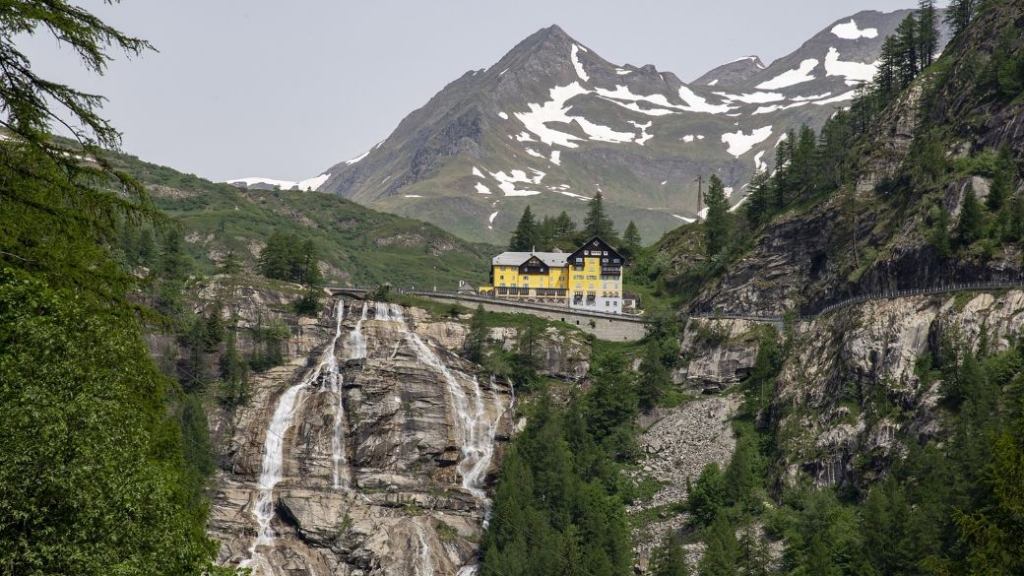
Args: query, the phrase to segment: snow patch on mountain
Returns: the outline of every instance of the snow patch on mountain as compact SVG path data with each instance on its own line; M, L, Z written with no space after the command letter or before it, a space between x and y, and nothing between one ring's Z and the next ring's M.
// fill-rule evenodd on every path
M498 113L498 116L504 120L508 120L509 118L508 114L505 112L503 111Z
M653 125L653 120L643 124L634 121L630 121L630 123L641 131L641 134L633 141L637 144L643 146L645 142L646 142L654 136L646 131Z
M819 105L824 105L837 103L847 101L853 100L856 96L857 90L852 90L834 97L822 100L816 101L815 100L814 104Z
M578 56L580 48L577 44L572 44L570 57L577 74L582 81L586 82L590 82L590 77L585 70Z
M756 145L768 139L772 133L772 127L771 125L754 130L751 134L747 135L741 130L734 133L726 133L721 136L721 142L728 144L728 152L737 158L748 152Z
M767 163L763 162L763 158L767 151L762 150L755 155L754 160L755 168L755 172L760 172L767 171L768 167Z
M740 102L748 104L761 104L784 101L786 97L784 94L776 92L756 92L748 94L731 94L724 92L715 92L714 94L723 98L727 103ZM742 114L734 114L738 116Z
M553 164L557 165L561 165L561 151L557 150L553 150L551 153L550 160Z
M531 148L525 148L525 150L528 155L540 158L545 158L545 156L536 151Z
M370 151L369 150L354 158L344 161L344 163L348 165L352 165L357 163L364 159L369 155Z
M840 60L840 53L834 46L830 48L825 60L825 68L827 76L841 76L846 78L846 84L851 86L859 84L863 82L871 82L873 79L877 70L878 62L869 64Z
M536 185L540 184L546 174L536 170L532 170L535 176L529 177L524 170L511 170L509 175L502 171L494 173L490 173L493 178L499 182L498 186L507 197L522 197L539 195L541 192L536 190L522 189L518 189L516 185L518 183L532 184Z
M475 188L477 193L487 195L491 195L492 193L490 189L485 185L481 183L476 183Z
M301 191L316 191L330 178L330 174L322 174L322 175L297 182L295 186Z
M485 178L484 174L476 167L474 166L472 169L472 175L481 178Z
M573 142L581 138L546 127L546 122L552 122L571 123L575 118L569 116L566 102L573 97L588 93L578 82L574 82L567 86L556 86L550 90L551 100L541 104L535 103L528 103L529 111L522 113L515 113L516 117L523 123L527 130L537 136L544 143L548 145L559 145L569 148L575 148L579 146ZM521 134L519 141L524 141Z
M262 177L251 177L229 180L225 182L234 185L243 184L247 187L260 186L277 187L283 190L315 191L329 179L330 174L322 174L322 175L296 182Z
M786 71L772 79L758 85L757 88L763 90L773 90L792 86L806 82L812 81L816 78L810 73L819 65L819 60L811 58L802 61L800 65L797 69Z
M686 86L680 86L679 91L680 98L686 103L686 107L680 107L686 111L698 113L720 114L729 112L734 109L727 104L717 105L709 104L706 99L698 95Z
M851 40L856 40L862 38L874 39L878 37L878 30L875 28L860 29L853 18L849 22L837 24L830 30L834 35L842 39Z

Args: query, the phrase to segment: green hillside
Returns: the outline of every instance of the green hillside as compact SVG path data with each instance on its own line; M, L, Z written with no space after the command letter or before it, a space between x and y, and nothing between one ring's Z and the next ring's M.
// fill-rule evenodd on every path
M389 282L396 286L419 285L437 285L439 289L454 289L459 279L475 284L486 281L489 258L500 249L483 244L470 244L427 223L378 212L333 195L304 192L241 190L229 185L216 183L166 167L145 162L129 155L117 155L110 159L115 166L133 176L145 185L157 207L181 223L188 251L203 272L213 272L232 251L244 268L253 268L269 234L279 232L313 240L327 284L375 285Z

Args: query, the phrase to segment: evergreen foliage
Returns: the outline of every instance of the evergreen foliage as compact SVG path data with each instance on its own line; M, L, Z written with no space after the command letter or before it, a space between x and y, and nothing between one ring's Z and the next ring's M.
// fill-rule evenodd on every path
M651 576L691 576L688 559L679 539L669 533L664 536L662 541L652 554L651 569Z
M478 364L483 360L485 348L490 331L486 321L485 312L482 304L479 304L473 314L470 321L469 330L464 345L464 352L467 359Z
M509 245L509 250L516 252L529 252L534 251L540 237L538 226L534 218L529 205L527 205L511 238Z
M307 285L316 285L323 281L317 265L317 250L312 240L303 240L295 234L275 232L268 237L266 245L260 253L259 262L259 272L268 278L300 283Z
M724 250L729 238L729 226L728 201L725 195L723 183L717 175L712 175L709 180L708 190L705 195L705 200L707 207L707 215L705 221L705 239L708 256L716 256Z
M197 400L186 396L158 372L143 341L135 306L126 296L137 283L129 271L134 266L151 266L164 284L180 286L188 275L188 260L180 257L180 233L155 209L141 186L111 166L103 149L118 146L120 134L98 114L102 98L38 76L27 57L14 46L15 36L47 32L77 56L88 72L103 73L113 48L135 56L150 48L146 42L121 33L85 9L62 1L16 0L1 8L0 62L5 72L0 88L0 123L10 135L0 145L0 357L0 548L0 573L74 575L223 573L211 565L218 546L205 535L206 505L200 490L211 465L205 420ZM52 138L49 131L55 122L72 132L78 142ZM202 347L206 349L211 327L202 322ZM156 233L165 237L163 254L156 254ZM164 299L178 301L170 288Z
M603 206L603 196L600 190L588 204L588 211L583 220L583 236L587 239L597 236L613 246L619 244L619 238L614 228L614 224L611 219L607 215Z
M625 258L632 260L636 258L640 253L642 249L642 239L638 229L634 222L630 220L624 232L622 244L619 250Z
M5 268L0 273L0 414L5 424L0 432L0 565L7 574L169 574L201 574L218 547L204 535L206 509L196 490L196 475L209 471L200 445L189 452L190 472L183 457L183 437L176 422L168 418L165 405L169 384L156 371L129 312L85 293L53 287L27 273ZM193 430L194 420L183 419L191 432L184 438L195 440L205 437L205 429ZM186 403L183 415L197 416L195 409Z

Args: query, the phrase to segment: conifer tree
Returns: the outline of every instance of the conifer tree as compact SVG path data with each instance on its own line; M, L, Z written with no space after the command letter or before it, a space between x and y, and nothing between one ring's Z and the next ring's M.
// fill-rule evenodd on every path
M972 20L979 0L951 0L948 4L944 21L949 25L954 36L960 34Z
M716 462L711 462L704 467L696 482L692 486L688 484L688 497L687 502L689 510L699 525L706 526L713 522L725 503L725 485L722 471Z
M469 331L466 338L464 346L464 351L468 360L478 363L482 360L484 350L489 333L486 321L485 312L481 303L474 312L470 321Z
M725 195L723 183L717 175L712 175L709 180L708 190L705 196L707 208L707 215L705 221L705 239L708 256L716 256L724 250L729 240L728 201Z
M651 559L651 576L690 576L690 571L686 554L678 538L670 532L665 535L657 548L653 551Z
M509 250L516 252L529 252L534 250L539 238L538 231L538 227L529 205L527 205L519 221L510 241Z
M603 206L603 194L599 191L592 200L588 201L588 211L583 220L583 234L586 238L584 240L597 236L606 242L613 245L618 244L618 236L614 229L614 224L611 219L607 216Z
M640 364L637 385L637 390L641 409L648 411L660 402L672 384L671 375L662 362L662 354L661 345L658 340L651 339L645 347L643 356Z
M922 70L932 64L938 48L939 36L937 25L938 25L934 0L919 0L918 9L916 13L918 37L918 54L920 61L920 66Z
M628 224L625 230L622 244L620 251L626 258L633 259L638 255L642 248L642 240L638 229L632 219Z
M958 241L961 246L969 246L982 237L983 220L984 216L979 203L976 198L972 185L968 184L964 196L961 208L959 221L957 227L957 237Z
M745 204L745 214L751 228L755 229L767 221L770 213L772 200L771 197L771 179L769 175L766 171L759 171L754 176L749 187L751 191Z
M898 26L896 32L896 48L898 53L896 75L897 84L900 90L909 86L920 70L920 60L918 52L920 45L918 34L918 21L914 14L909 14Z
M740 552L733 527L724 511L719 511L705 534L706 551L699 565L699 576L735 576Z
M1000 151L996 169L986 200L986 206L989 210L994 212L1001 209L1006 199L1012 192L1012 183L1014 172L1014 166L1010 150L1007 146L1003 146Z

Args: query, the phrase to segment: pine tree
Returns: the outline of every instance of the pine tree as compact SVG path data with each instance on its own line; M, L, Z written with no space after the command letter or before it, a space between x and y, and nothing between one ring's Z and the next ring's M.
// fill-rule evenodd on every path
M707 208L707 214L704 228L707 253L710 256L716 256L725 249L729 240L728 203L724 190L724 185L717 175L712 175L709 180L709 185L705 197Z
M972 185L968 184L961 207L960 218L957 227L957 237L960 246L969 246L978 240L982 237L983 221L984 216L979 203L976 198Z
M650 576L690 576L690 570L686 554L678 538L671 533L667 533L657 548L652 551Z
M960 34L972 20L978 0L950 0L947 9L944 21L949 25L954 36Z
M695 521L701 526L708 526L716 517L725 504L725 484L722 472L717 463L711 462L704 467L696 482L692 486L688 485L688 497L687 501L688 507Z
M632 219L628 224L624 233L622 245L619 251L628 259L633 259L639 254L642 249L642 240L638 229Z
M896 42L897 58L896 79L898 87L901 90L909 86L920 70L920 64L918 50L920 46L918 36L918 22L914 14L909 14L898 26L896 32Z
M888 102L898 90L898 82L900 58L897 37L893 35L886 38L883 42L876 72L873 80L874 92L883 102Z
M603 205L603 194L599 191L592 200L588 201L588 211L583 221L583 234L586 238L584 240L597 236L609 244L618 245L618 236L614 229L614 224L605 212Z
M1003 146L1000 151L996 169L990 188L989 193L986 198L986 207L991 211L995 212L1001 209L1007 197L1013 192L1012 187L1012 183L1015 169L1011 153L1008 146Z
M535 220L529 205L527 205L519 221L510 241L509 250L516 252L530 252L534 250L539 239L538 226Z
M672 384L671 375L663 363L661 345L658 340L652 339L645 345L644 353L639 368L637 383L637 389L640 407L645 411L649 411L661 401Z
M936 53L938 49L939 35L937 27L937 20L934 0L919 0L917 13L918 47L917 51L920 59L920 66L922 70L932 64Z
M469 329L464 346L464 351L467 359L478 364L482 359L489 334L489 329L486 322L485 312L481 303L474 312L471 318Z
M705 534L706 551L699 565L699 575L704 576L735 576L740 552L734 529L725 512L719 511Z
M756 485L753 456L754 449L749 439L741 438L737 441L736 448L724 473L723 478L725 501L727 505L739 505L750 502L753 498L753 491Z
M751 191L745 204L745 213L749 224L752 229L756 229L768 220L771 209L771 179L769 175L766 171L760 171L755 174L751 182L750 187Z

